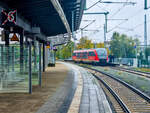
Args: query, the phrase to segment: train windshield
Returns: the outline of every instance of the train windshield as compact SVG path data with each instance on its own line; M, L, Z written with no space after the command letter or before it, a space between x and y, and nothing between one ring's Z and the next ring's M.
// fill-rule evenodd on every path
M107 50L104 48L100 48L96 49L98 56L98 57L102 59L102 58L105 59L107 58Z

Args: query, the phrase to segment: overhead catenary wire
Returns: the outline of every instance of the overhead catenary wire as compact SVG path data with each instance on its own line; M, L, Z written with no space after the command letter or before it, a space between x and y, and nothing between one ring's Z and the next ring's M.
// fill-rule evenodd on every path
M109 33L113 31L119 27L126 25L129 23L130 23L135 20L134 19L138 18L137 17L139 18L138 14L139 15L140 15L144 13L144 11L143 7L139 7L138 10L134 11L134 13L129 13L130 16L127 17L128 21L123 21L119 23L115 24L117 25L110 26L110 30L109 28L108 31ZM132 27L130 28L128 29L134 29L134 30L138 28L144 24L144 22L140 23L141 21L137 22L134 24L134 27L132 23ZM118 9L118 13L116 14L115 15L115 11L111 16L115 17L119 16L117 15L119 13L120 14L122 10L124 7L123 6ZM94 34L94 35L98 33L99 32L94 33L96 32L93 32L89 35L93 34ZM100 8L99 5L101 4L99 4L96 6ZM150 23L150 20L147 20L148 23ZM147 12L147 14L150 14L150 12ZM98 31L102 33L99 34L103 33L101 31L103 30ZM124 31L127 32L131 30L129 30ZM126 0L127 2L130 0Z
M143 25L144 25L144 22L143 22L139 24L138 24L131 28L129 28L134 30ZM134 14L133 16L128 19L130 19L136 16ZM147 24L148 22L149 24L150 20L147 20ZM119 28L117 26L119 25L117 25L116 28ZM125 31L128 32L130 30ZM138 12L138 14L139 14L139 13ZM123 23L122 22L122 24L123 24ZM115 28L114 27L114 29L115 29Z
M108 30L107 34L108 33L119 27L121 25L129 21L133 18L139 14L141 14L139 13L143 11L143 9L139 9L141 10L138 10L135 14L128 18L128 20L122 22L117 25L109 30Z
M100 2L103 0L98 0L98 1L86 9L87 10L88 10L95 6Z
M112 18L122 10L125 6L124 4L123 6L118 9L110 18Z
M139 9L141 10L138 10L135 14L128 18L128 20L125 20L120 23L114 27L109 30L108 30L107 34L108 33L119 27L121 25L127 22L136 16L141 12L143 11L143 9ZM119 7L119 9L120 9L120 8ZM100 32L100 31L99 30L99 32ZM94 34L94 33L93 32L93 34Z
M144 23L144 22L141 23L131 28L129 28L135 30L136 29L145 24ZM150 18L148 21L147 19L147 23L149 23L150 22ZM131 31L129 30L125 32Z
M101 4L97 4L96 6L101 9L107 12L110 12L101 6L98 6ZM91 0L88 0L93 3L95 3Z

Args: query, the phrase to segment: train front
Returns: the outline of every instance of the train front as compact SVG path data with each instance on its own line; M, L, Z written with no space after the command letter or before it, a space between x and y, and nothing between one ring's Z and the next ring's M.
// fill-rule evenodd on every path
M104 48L97 48L96 50L99 60L99 64L102 65L107 63L108 57L107 50Z

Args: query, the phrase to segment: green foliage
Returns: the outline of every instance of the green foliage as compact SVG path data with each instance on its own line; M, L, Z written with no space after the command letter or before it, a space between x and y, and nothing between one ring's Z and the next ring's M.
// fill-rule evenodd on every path
M150 57L150 48L145 48L145 56L147 60L149 55Z
M70 42L69 44L60 46L56 49L58 49L56 53L56 58L59 59L64 59L71 58L72 54L72 53L74 50L74 42ZM94 47L94 43L91 43L93 42L89 39L87 38L89 37L82 37L79 41L79 42L76 47L76 50L83 49L95 48ZM104 43L97 43L95 44L97 48L103 48L104 47Z
M120 35L119 33L115 32L112 37L112 41L110 43L111 53L117 57L120 58L118 57L127 58L132 58L136 56L136 49L134 48L135 44L138 45L139 45L139 43L138 39L132 39L132 37L128 37L128 36L124 34Z
M56 54L56 58L59 59L66 59L71 57L72 55L72 53L74 49L74 42L71 41L71 42L66 45L59 46L57 51Z
M82 37L79 42L77 46L77 49L84 49L87 48L85 49L94 48L94 45L91 40L88 39L88 37Z

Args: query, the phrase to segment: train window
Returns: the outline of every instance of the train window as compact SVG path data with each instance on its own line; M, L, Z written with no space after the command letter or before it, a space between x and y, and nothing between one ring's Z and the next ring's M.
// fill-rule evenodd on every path
M77 53L77 58L80 58L80 53Z
M80 53L80 57L82 58L83 57L83 53Z
M93 52L89 52L89 56L95 56L95 53Z
M85 52L85 58L88 58L88 54L89 53Z
M89 52L89 56L93 55L92 54L92 52Z
M83 58L87 58L87 52L85 52L84 51L82 59Z
M76 53L73 53L73 56L76 56Z
M95 56L95 54L96 53L92 52L92 56Z
M82 53L82 58L84 58L84 53Z

